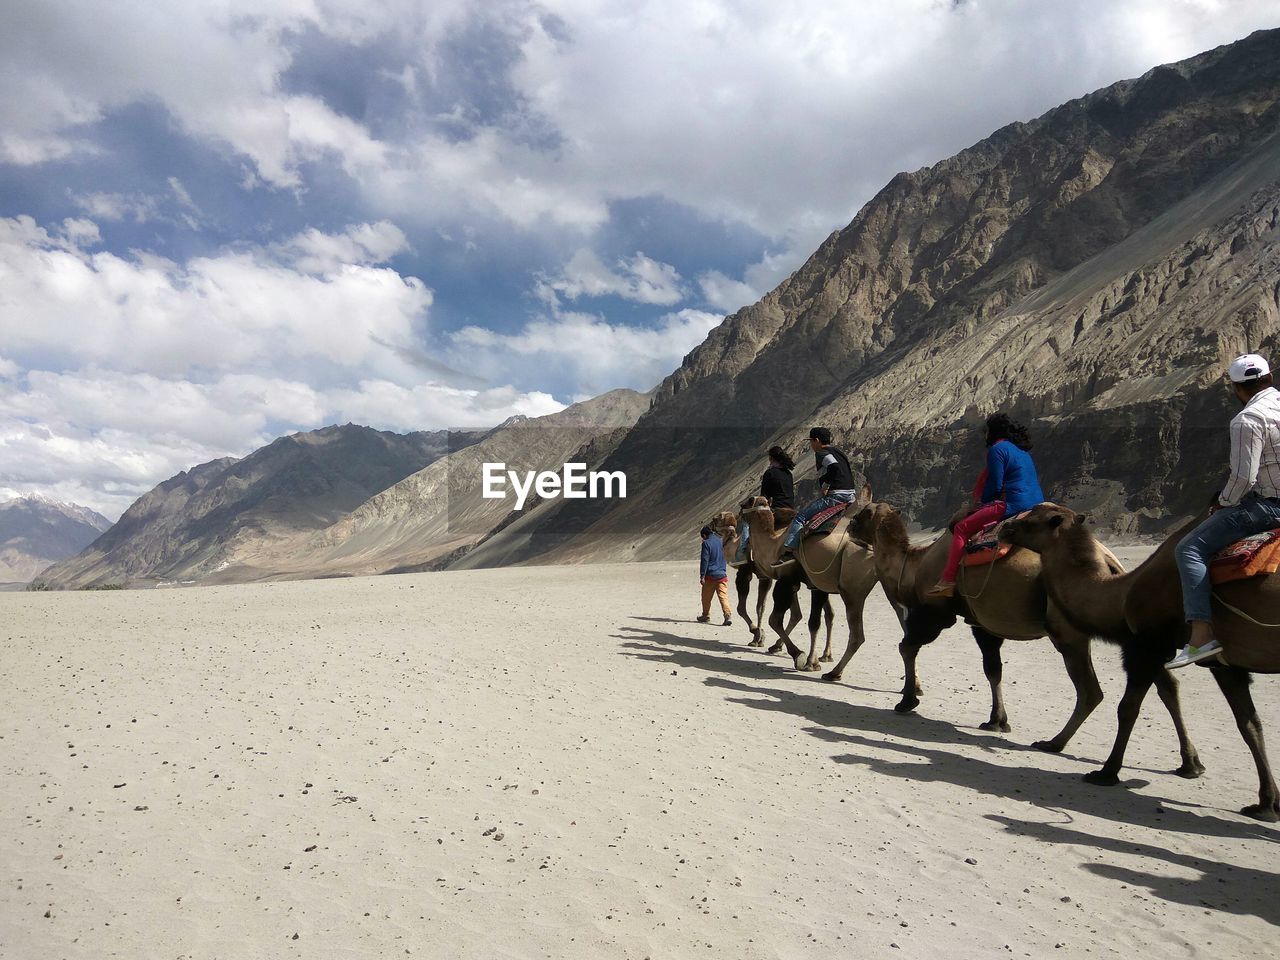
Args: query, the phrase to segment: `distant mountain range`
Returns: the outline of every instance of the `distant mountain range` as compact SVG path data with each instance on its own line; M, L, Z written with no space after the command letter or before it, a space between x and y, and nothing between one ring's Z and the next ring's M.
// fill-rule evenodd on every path
M725 319L650 396L619 390L539 420L508 424L451 444L438 434L402 437L350 426L285 438L241 461L217 461L182 474L143 497L92 547L41 576L51 587L181 580L216 582L538 562L651 559L690 555L701 522L755 489L768 445L780 442L797 456L800 480L813 475L804 437L810 424L828 425L882 498L905 508L919 527L939 527L965 497L981 464L983 417L1002 409L1029 423L1046 495L1090 514L1114 535L1158 535L1199 509L1222 481L1232 403L1221 381L1228 358L1247 349L1280 359L1280 30L1270 30L1071 101L1028 123L1013 123L935 166L897 176L774 291ZM628 475L625 501L545 501L514 514L508 503L479 497L479 464L490 459L552 470L569 457Z
M48 498L38 494L30 494L0 503L0 583L27 583L52 564L77 554L112 526L108 519L85 507Z
M143 586L164 583L227 583L268 579L343 576L440 567L459 557L511 519L512 502L480 497L481 463L501 461L513 469L545 469L582 456L597 464L648 406L648 395L619 389L539 419L514 418L489 431L394 434L349 424L281 438L240 460L230 458L203 464L164 482L133 504L110 532L77 555L41 573L38 583L44 588L71 589L108 585Z
M41 585L60 589L115 584L201 581L275 543L303 532L322 529L360 506L365 500L447 454L449 438L444 431L397 434L349 424L283 437L242 459L224 458L199 465L164 482L135 502L109 531L81 553L44 572L39 579Z

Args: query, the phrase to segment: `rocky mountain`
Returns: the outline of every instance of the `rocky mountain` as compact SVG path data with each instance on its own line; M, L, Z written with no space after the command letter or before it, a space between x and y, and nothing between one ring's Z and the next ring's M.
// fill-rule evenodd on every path
M91 543L112 526L111 522L101 515L85 507L48 498L38 494L29 494L0 503L0 583L27 583L52 564L74 555Z
M444 431L397 434L350 424L282 437L242 459L226 458L204 463L165 481L134 503L111 530L82 552L42 573L39 584L52 588L79 588L107 584L140 584L170 581L199 581L300 532L322 529L361 505L367 499L447 454L450 438ZM455 446L464 444L471 435L454 435Z
M1014 123L931 168L898 175L796 272L757 303L730 316L658 387L652 406L604 463L627 472L633 493L624 503L566 504L505 551L500 532L487 547L504 562L664 557L689 552L702 519L754 488L768 444L782 441L812 475L805 435L813 422L830 426L883 498L905 506L919 526L939 526L964 497L981 464L980 421L1000 408L1030 423L1047 495L1086 510L1117 533L1155 535L1200 507L1221 482L1232 405L1221 378L1228 358L1249 348L1280 359L1280 30L1271 30L1098 91L1024 123Z
M478 544L540 506L535 496L519 511L513 510L513 499L485 499L481 492L483 463L503 463L511 471L558 471L566 461L598 465L648 407L650 396L630 390L616 390L539 418L514 417L472 442L470 437L428 466L380 492L324 529L284 539L211 574L207 582L230 582L287 577L345 576L440 568L463 557Z

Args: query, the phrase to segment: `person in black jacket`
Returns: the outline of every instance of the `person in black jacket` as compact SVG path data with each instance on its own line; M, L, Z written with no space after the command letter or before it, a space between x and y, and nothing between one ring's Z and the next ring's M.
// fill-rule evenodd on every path
M769 466L761 476L760 495L769 499L771 508L776 509L781 507L794 508L794 482L792 472L795 466L794 461L782 447L775 445L768 450ZM746 552L750 530L746 520L738 519L738 544L731 566L739 568L747 564Z
M818 478L822 496L798 511L789 528L783 542L784 550L774 565L775 569L789 567L794 561L794 551L798 544L803 527L812 517L825 508L840 503L852 503L856 497L855 483L852 468L846 454L831 443L832 437L831 431L824 427L813 427L809 433L810 445L814 452Z

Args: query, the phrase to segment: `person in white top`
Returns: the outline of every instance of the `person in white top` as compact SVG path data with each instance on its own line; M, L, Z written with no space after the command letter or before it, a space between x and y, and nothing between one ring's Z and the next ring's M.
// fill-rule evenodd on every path
M1215 553L1241 538L1280 527L1280 392L1274 388L1272 375L1266 360L1253 353L1234 358L1228 370L1234 394L1244 408L1230 423L1230 477L1211 508L1211 515L1180 541L1175 554L1181 580L1185 617L1192 627L1189 643L1167 664L1171 668L1180 667L1218 654L1222 650L1213 633L1211 604L1212 592L1207 565Z

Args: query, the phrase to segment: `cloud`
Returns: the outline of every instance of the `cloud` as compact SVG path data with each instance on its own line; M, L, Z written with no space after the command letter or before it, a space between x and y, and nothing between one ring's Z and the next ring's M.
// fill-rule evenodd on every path
M1275 5L1261 0L1224 4L1214 0L1094 0L1029 6L1016 0L956 4L925 0L847 7L811 0L787 4L606 0L501 0L492 4L273 0L159 6L50 0L17 7L0 41L7 68L0 77L0 158L34 164L95 148L89 126L130 103L160 103L188 135L249 161L252 183L302 192L307 165L332 165L353 179L377 214L433 225L487 220L529 230L568 227L588 234L609 222L610 203L624 198L661 197L720 220L744 224L804 254L900 169L933 162L1014 119L1028 119L1064 99L1274 24ZM299 80L321 56L312 48L344 52L348 69L327 88ZM334 90L360 94L349 107Z
M12 358L32 357L38 366L100 364L110 369L172 375L198 370L255 367L286 370L312 367L314 376L367 369L385 375L403 375L407 365L385 346L411 346L433 297L422 281L377 264L404 248L405 236L390 222L356 225L337 235L311 230L269 247L246 247L181 263L145 253L127 257L89 249L99 236L92 221L68 220L50 232L29 217L0 219L0 336Z
M450 356L470 358L476 369L484 370L493 380L518 380L536 370L542 378L573 384L570 391L574 396L593 395L622 386L640 390L651 389L721 322L721 316L692 309L684 309L664 315L655 323L643 326L612 324L597 315L578 312L561 312L531 321L514 334L503 334L475 326L464 327L452 335Z
M64 496L73 488L79 501L112 516L155 483L210 458L245 454L280 433L351 420L397 431L489 426L517 413L536 417L564 406L543 390L486 385L431 358L424 345L430 289L382 264L408 247L403 231L387 221L354 225L336 233L308 230L276 243L256 247L243 245L182 262L140 253L125 257L94 249L101 239L94 221L74 218L44 227L29 217L0 219L0 401L0 486Z
M631 259L618 259L615 270L608 267L591 250L583 248L575 253L558 277L543 277L539 284L540 295L544 298L553 293L570 300L586 297L616 296L639 303L668 306L681 302L685 294L683 282L675 267L654 260L638 251Z

